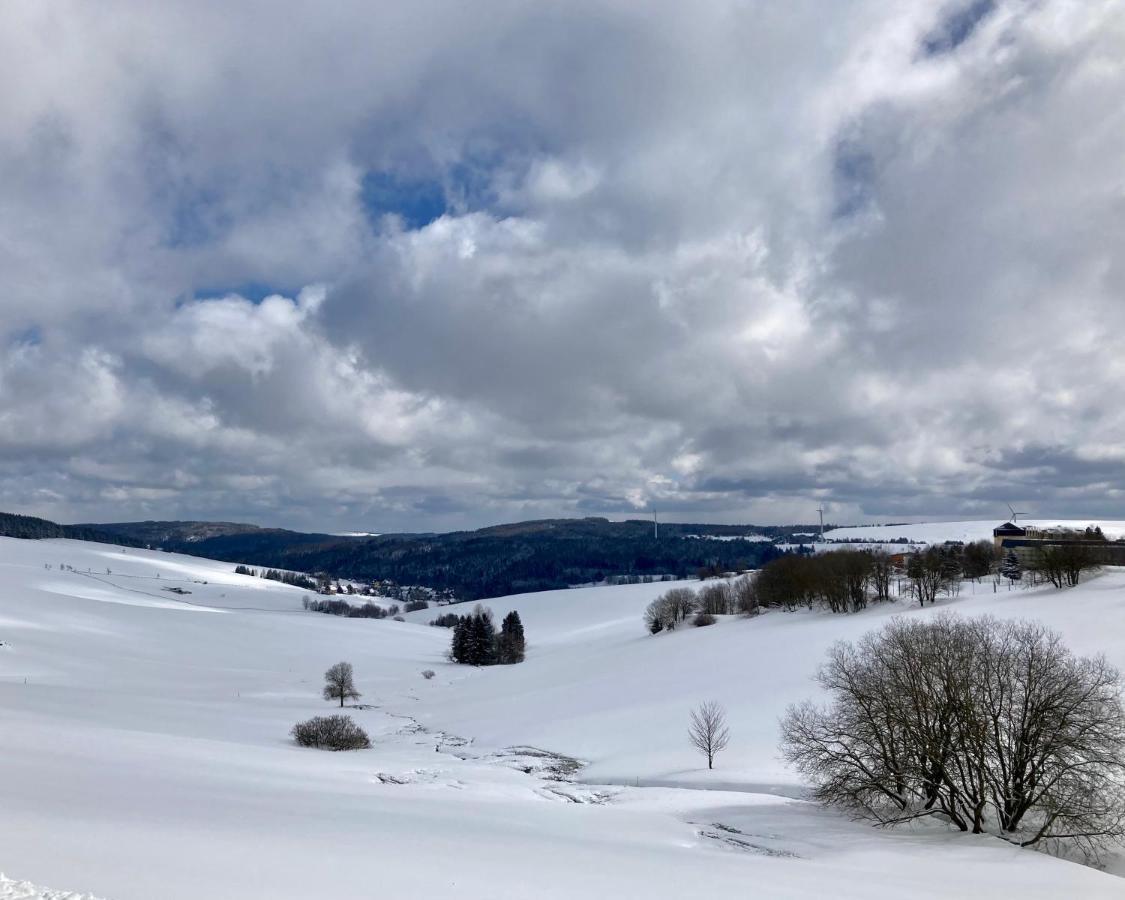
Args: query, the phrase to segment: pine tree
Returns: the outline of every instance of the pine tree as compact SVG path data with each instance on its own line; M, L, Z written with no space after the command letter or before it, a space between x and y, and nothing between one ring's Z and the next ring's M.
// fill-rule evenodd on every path
M469 630L469 661L472 665L483 666L495 664L496 660L496 633L490 611L478 605L473 614Z
M515 664L524 661L526 643L522 624L518 612L513 610L506 615L502 623L500 635L497 641L497 661L501 664Z
M469 618L461 615L453 629L451 644L450 657L454 662L463 664L468 662L468 636Z
M1006 578L1013 582L1021 580L1022 576L1022 567L1018 556L1014 550L1010 550L1004 559L1000 567L1000 573Z

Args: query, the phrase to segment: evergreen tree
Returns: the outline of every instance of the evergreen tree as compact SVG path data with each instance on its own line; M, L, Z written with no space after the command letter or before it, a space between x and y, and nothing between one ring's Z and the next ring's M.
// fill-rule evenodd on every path
M470 664L478 666L485 666L495 664L496 660L496 631L492 620L491 611L478 605L473 613L469 629L469 648Z
M1000 568L1000 573L1011 582L1022 580L1022 567L1018 556L1014 550L1010 550L1005 557Z
M500 635L497 641L497 661L501 664L514 664L524 661L526 643L522 624L518 612L513 610L506 615L502 623Z
M461 615L454 626L451 642L450 658L455 662L462 664L468 663L468 634L469 618Z

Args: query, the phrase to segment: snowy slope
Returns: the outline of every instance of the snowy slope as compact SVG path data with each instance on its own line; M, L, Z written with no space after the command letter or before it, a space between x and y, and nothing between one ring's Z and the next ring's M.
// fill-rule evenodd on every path
M992 540L993 529L1002 523L1000 519L934 522L899 525L882 525L858 526L830 529L825 532L825 539L831 541L891 541L902 538L921 543L941 543L947 541L964 541ZM1125 520L1021 519L1018 523L1023 527L1082 529L1099 526L1110 540L1125 537Z
M531 645L524 665L473 671L443 661L450 632L425 625L435 610L412 614L413 622L342 619L302 611L300 589L233 574L227 563L77 542L0 540L0 868L17 882L0 881L0 898L85 892L114 900L324 897L684 897L704 894L788 898L840 897L1118 897L1125 889L1118 877L983 838L967 838L936 827L880 832L789 797L799 788L776 758L776 720L787 701L809 695L813 670L829 642L880 625L889 609L848 617L778 613L651 637L640 626L641 609L668 584L594 588L491 600L493 610L520 609ZM1065 631L1077 650L1104 650L1125 664L1125 574L1112 573L1070 592L965 595L955 605L965 610L1040 617ZM296 748L286 736L294 720L332 710L319 696L322 671L341 658L354 663L364 708L348 710L373 736L370 752L330 754ZM728 704L734 740L710 776L684 745L686 710L711 696ZM569 764L548 752L586 759L577 781L554 779ZM2 893L22 880L56 889L55 894Z

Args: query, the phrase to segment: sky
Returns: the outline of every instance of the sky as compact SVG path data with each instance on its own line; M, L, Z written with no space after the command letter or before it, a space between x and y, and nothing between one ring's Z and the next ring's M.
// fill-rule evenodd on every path
M444 530L548 516L661 514L667 521L811 522L822 503L831 522L1005 516L1008 502L1037 516L1118 517L1125 505L1125 18L1121 0L849 0L534 3L515 0L297 3L10 1L0 18L0 509L71 522L218 518L321 531Z

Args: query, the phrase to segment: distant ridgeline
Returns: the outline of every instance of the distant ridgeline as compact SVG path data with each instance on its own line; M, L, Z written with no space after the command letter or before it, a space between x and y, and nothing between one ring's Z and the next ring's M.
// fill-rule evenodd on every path
M116 535L85 525L62 525L40 518L0 512L0 537L7 537L23 539L37 539L62 538L92 541L137 547L142 545L137 541L125 535Z
M566 587L616 577L690 577L705 569L725 571L760 566L781 553L771 542L816 529L808 525L775 527L661 524L656 538L651 521L611 522L602 518L538 520L449 534L387 534L373 537L309 534L230 523L178 522L121 523L86 526L161 549L210 558L286 570L328 574L335 578L381 581L451 590L460 599L470 600Z
M790 540L815 530L814 526L733 526L661 523L657 537L650 521L611 522L602 518L540 520L445 534L389 534L377 536L345 536L299 532L228 522L165 521L64 525L33 517L0 513L0 536L29 539L64 538L152 548L239 563L360 580L385 581L451 591L457 598L468 600L560 588L610 579L638 580L694 576L701 571L725 571L759 567L782 553L772 542Z

